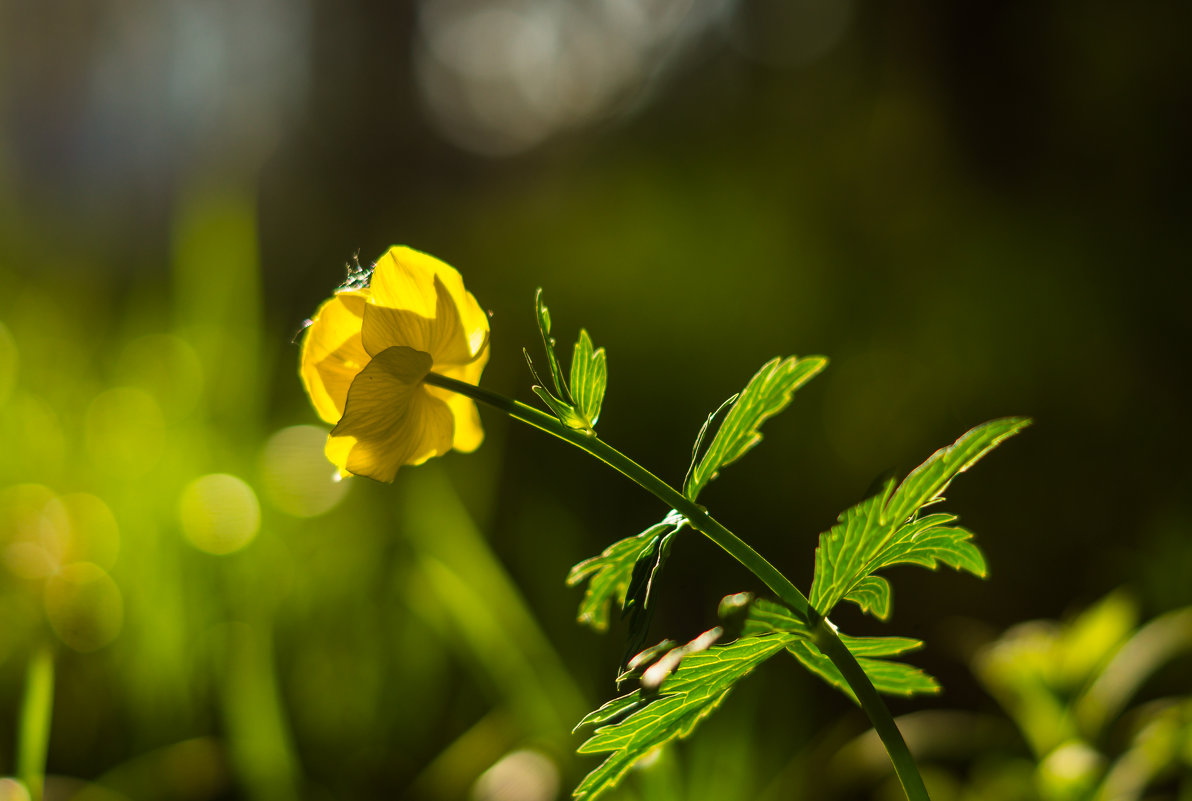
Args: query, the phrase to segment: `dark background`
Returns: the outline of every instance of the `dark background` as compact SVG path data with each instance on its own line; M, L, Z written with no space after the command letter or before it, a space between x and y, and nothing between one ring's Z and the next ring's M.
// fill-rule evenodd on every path
M659 520L666 510L633 485L558 443L485 411L486 446L400 475L392 488L355 479L345 501L318 517L293 517L264 503L258 539L228 557L201 555L179 536L178 495L196 475L230 472L267 497L261 446L281 427L317 422L296 378L295 331L337 283L353 253L370 262L390 244L409 244L455 265L492 318L493 356L483 384L526 401L532 398L520 348L537 349L532 294L541 285L563 344L583 325L610 356L601 436L672 482L680 482L699 423L772 355L824 353L832 362L765 431L766 440L700 497L718 517L806 587L817 536L885 470L905 471L979 421L1027 414L1036 424L954 483L946 506L979 535L990 579L896 568L894 617L884 627L842 610L844 629L923 637L928 647L916 660L945 684L941 698L893 704L896 712L927 707L996 709L967 668L974 648L1016 621L1061 617L1125 586L1147 617L1192 602L1187 409L1189 405L1189 9L1178 4L714 2L326 3L14 3L0 6L0 340L1 486L37 484L58 495L86 492L104 500L121 527L121 556L107 565L124 613L103 647L62 648L50 772L138 793L119 770L182 741L209 746L209 797L464 797L473 777L509 748L532 742L557 761L565 787L596 763L571 756L570 722L608 698L624 631L597 636L572 623L579 591L562 586L569 565ZM787 665L768 665L710 740L748 727L760 787L807 744L864 728L855 710ZM676 542L650 638L686 639L712 625L720 596L758 586L710 544L690 534ZM27 651L47 632L37 580L0 574L12 621L0 644L5 710L15 713ZM146 385L163 420L148 461L133 412L127 433L95 434L93 399L107 389ZM165 332L201 377L190 393L168 353L151 366L128 344ZM484 571L511 581L522 600L494 601ZM452 612L451 586L434 562L478 592ZM482 532L457 547L417 529ZM561 701L534 670L571 674ZM528 608L541 634L509 633Z

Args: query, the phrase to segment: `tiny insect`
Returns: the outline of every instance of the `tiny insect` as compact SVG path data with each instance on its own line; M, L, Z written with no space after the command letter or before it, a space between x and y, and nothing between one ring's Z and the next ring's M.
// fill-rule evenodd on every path
M358 291L369 288L372 274L375 268L375 263L365 267L359 262L359 250L353 253L350 261L345 263L346 279L336 288L335 292ZM313 319L306 318L291 339L291 344L296 344L304 331L313 323Z
M375 268L375 262L367 267L362 266L359 260L359 250L352 254L351 261L345 264L347 275L345 280L335 291L358 291L369 287L372 274Z

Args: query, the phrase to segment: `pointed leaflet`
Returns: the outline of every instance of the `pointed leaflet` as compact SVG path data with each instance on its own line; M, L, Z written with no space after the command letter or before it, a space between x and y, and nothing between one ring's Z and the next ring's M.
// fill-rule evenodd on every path
M536 372L528 351L522 349L535 383L532 389L563 424L570 428L594 433L594 426L599 415L607 382L607 364L604 348L594 350L589 335L583 329L574 349L571 370L571 387L569 388L554 349L556 343L551 334L551 321L548 309L542 301L542 290L538 289L535 299L536 318L546 354L551 378L555 389L553 394Z
M808 670L844 692L856 702L852 691L835 666L814 644L805 621L783 604L762 599L754 599L751 595L743 593L726 597L721 604L721 617L739 619L743 636L758 636L773 632L790 632L800 636L786 647ZM939 692L939 685L934 678L912 665L883 658L902 654L922 647L922 641L899 637L854 637L840 633L841 641L852 654L875 687L880 693L906 696Z
M789 358L783 359L775 358L768 362L755 374L732 407L697 466L690 471L684 484L684 494L693 502L708 482L715 478L722 467L738 459L761 440L762 436L758 429L765 420L781 411L789 404L793 392L821 370L828 363L823 357Z
M891 604L891 589L888 581L880 576L871 575L859 581L844 599L856 604L864 612L869 613L882 620L886 620L889 616Z
M822 535L816 553L814 578L810 598L812 606L826 617L837 603L845 598L880 616L889 608L889 586L865 580L880 569L899 563L915 564L934 569L941 563L984 576L985 561L971 540L971 531L950 525L956 517L938 513L919 518L915 516L921 508L938 500L949 482L995 446L1030 423L1025 418L1006 418L986 423L967 432L951 446L936 451L895 489L893 481L888 482L880 493L843 512L836 525Z
M594 349L589 334L582 328L574 348L570 367L571 391L578 412L593 428L598 420L607 384L607 373L606 354L604 348Z
M878 656L891 656L921 647L921 641L897 637L856 638L841 634L841 640L857 659L858 663L878 692L887 695L911 696L925 694L937 694L940 690L938 680L911 664L873 657ZM834 664L810 641L794 642L788 649L808 670L839 689L856 703L855 695ZM866 649L875 656L859 656Z
M600 631L606 630L609 623L609 607L612 602L625 609L633 606L644 610L649 608L649 597L656 572L665 558L662 544L688 523L677 512L671 511L663 520L637 535L614 543L598 556L590 558L575 565L568 574L567 583L571 587L587 579L589 583L578 612L578 621ZM635 569L639 562L650 566L648 570L643 566L640 575ZM631 585L635 585L633 593L627 598ZM636 573L639 581L633 582Z
M580 722L577 729L585 725L613 722L601 727L578 749L579 753L609 753L608 758L585 778L572 794L581 801L592 801L615 786L635 763L654 749L676 738L685 738L724 701L734 684L761 663L797 639L793 633L776 633L766 636L744 638L730 644L687 655L655 692L640 689L612 701Z
M654 537L639 554L633 568L629 583L622 601L622 616L628 618L628 629L626 645L622 660L623 665L640 650L645 641L654 610L650 602L658 576L668 557L673 538L688 522L673 510L663 522L673 524L671 528Z
M562 370L554 351L555 339L550 335L551 329L551 321L549 312L542 300L542 290L540 287L536 292L535 298L536 318L547 356L549 369L555 388L556 396L568 405L574 405L569 391L563 376Z

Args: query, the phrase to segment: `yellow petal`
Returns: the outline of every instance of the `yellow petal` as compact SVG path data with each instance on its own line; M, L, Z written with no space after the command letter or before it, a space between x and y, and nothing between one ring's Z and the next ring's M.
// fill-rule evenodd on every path
M353 436L329 436L325 445L324 453L327 459L336 465L339 478L346 478L352 475L347 468L347 462L352 448L357 444L357 439Z
M382 307L413 312L423 317L432 317L437 313L438 299L433 279L438 278L449 293L470 347L470 357L479 353L484 332L489 331L488 317L471 294L466 290L461 276L453 267L427 254L402 246L393 246L376 263L371 280L372 302Z
M454 437L453 415L447 403L429 394L421 383L431 366L430 355L407 347L390 347L376 355L351 384L343 417L333 430L326 450L330 457L340 457L339 466L352 474L368 476L380 481L393 481L399 466L419 464L451 449ZM353 445L333 440L355 438Z
M375 355L390 347L402 346L429 353L435 366L466 363L473 358L470 344L466 336L452 298L437 275L432 277L432 290L436 295L436 304L433 316L429 317L407 310L397 309L370 303L365 308L362 327L362 345L368 353Z
M349 386L355 377L369 361L369 356L363 347L361 332L367 293L357 292L335 294L317 310L305 332L300 360L300 376L318 414L326 422L335 424L342 416Z
M486 336L482 348L471 360L462 364L448 364L442 365L436 363L434 369L441 374L474 385L478 384L482 373L489 360L490 350Z
M453 448L462 452L472 452L483 442L484 434L476 404L468 397L438 387L428 386L427 390L448 403L454 419L455 430ZM489 359L490 353L486 337L482 351L474 357L472 361L462 365L443 367L436 364L434 369L445 376L472 384L478 384L481 374Z
M484 433L476 403L469 398L453 393L447 403L453 418L454 430L452 448L458 451L468 453L476 450L482 443L484 439Z

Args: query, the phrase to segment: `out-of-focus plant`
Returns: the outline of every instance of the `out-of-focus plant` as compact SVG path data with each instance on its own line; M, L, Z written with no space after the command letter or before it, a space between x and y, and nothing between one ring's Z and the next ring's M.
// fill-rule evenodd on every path
M607 384L607 355L581 330L567 375L556 355L550 315L538 292L535 315L545 348L548 382L540 378L527 352L535 393L549 409L550 415L477 386L489 344L487 319L453 267L409 248L394 247L368 271L359 271L313 316L306 333L300 371L318 413L334 425L325 451L341 472L392 481L401 466L419 464L451 449L472 450L481 438L474 402L481 402L579 448L640 485L670 508L662 521L573 568L570 583L589 582L579 619L599 629L607 626L610 605L617 604L630 621L629 645L617 686L633 681L639 686L586 716L578 725L598 727L579 752L609 755L573 792L578 799L594 799L615 786L633 765L673 739L686 737L722 703L735 684L767 659L784 651L863 707L885 746L908 799L928 798L912 756L879 693L911 695L938 691L934 678L895 658L923 644L903 637L849 637L827 618L842 600L883 621L890 613L891 585L878 572L900 563L936 569L941 563L983 577L986 564L969 531L956 525L954 515L924 509L939 502L950 481L1029 421L1011 417L979 425L933 455L901 481L887 480L873 496L841 514L836 524L820 536L811 591L806 595L755 550L713 518L696 500L709 482L761 440L760 425L787 406L794 392L827 365L822 357L774 359L764 365L742 391L709 416L698 433L681 490L670 485L599 438L596 431ZM656 581L678 534L687 528L701 532L750 570L779 600L765 600L746 593L729 596L720 604L723 623L682 646L668 640L634 655L645 639ZM723 643L730 628L737 638Z
M1014 627L980 652L975 662L976 674L1017 725L1032 755L1032 771L1004 771L1002 775L1021 775L1032 780L1015 797L1059 801L1130 801L1143 798L1192 798L1192 693L1148 700L1130 707L1132 699L1158 670L1192 650L1192 606L1168 612L1139 627L1137 606L1121 591L1107 597L1066 623L1035 621ZM976 798L993 798L977 787ZM1165 794L1155 788L1167 784Z
M1173 610L1140 625L1138 607L1126 591L1116 591L1067 621L1039 620L1019 624L979 649L971 661L974 673L1008 716L939 710L905 715L898 721L918 755L938 801L1185 801L1192 796L1192 693L1187 692L1186 666L1192 651L1192 606ZM835 784L858 784L882 774L876 745L867 734L844 747L829 771ZM1164 696L1156 688L1177 679L1177 693Z

